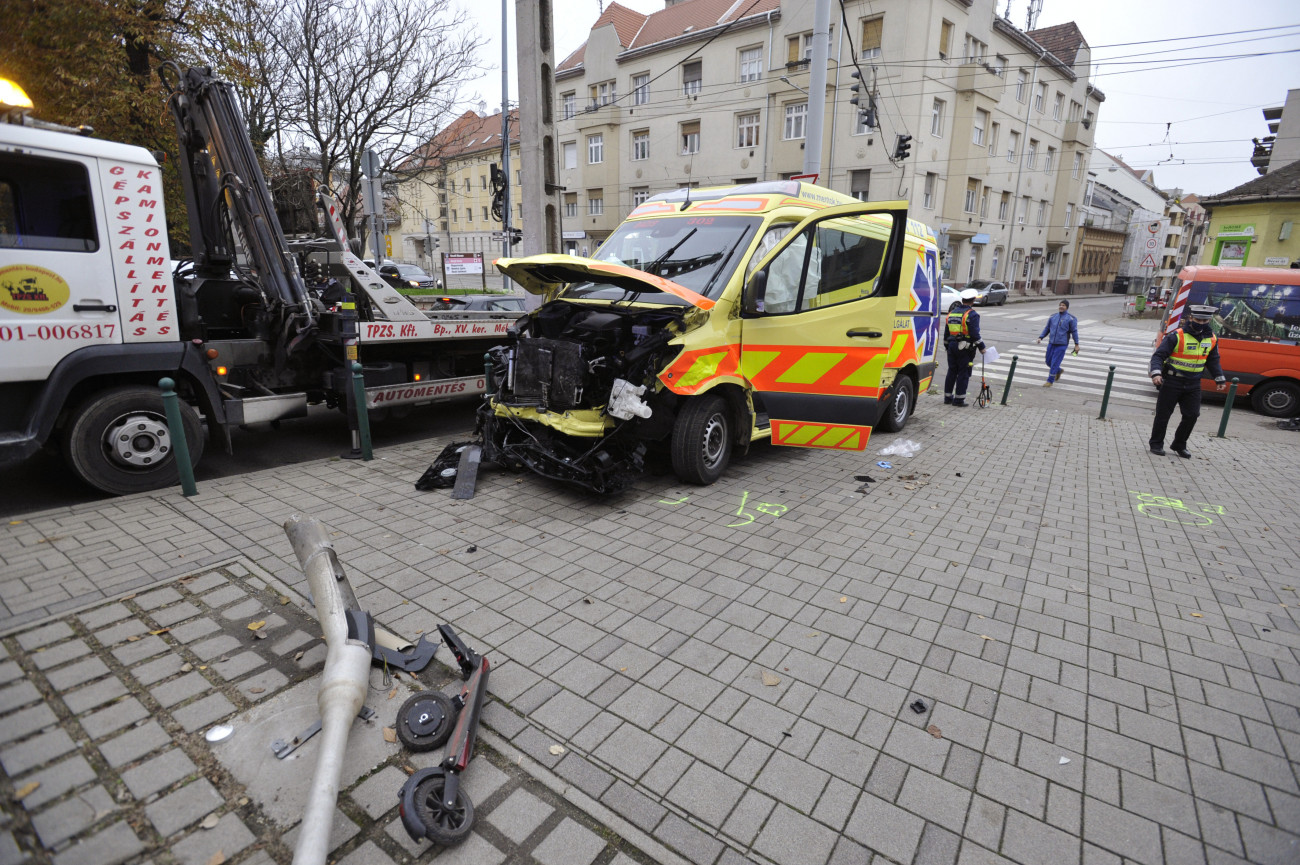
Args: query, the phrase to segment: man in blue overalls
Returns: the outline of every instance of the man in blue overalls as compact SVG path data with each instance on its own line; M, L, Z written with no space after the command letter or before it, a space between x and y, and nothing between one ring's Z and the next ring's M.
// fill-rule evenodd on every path
M979 315L972 307L978 294L975 289L968 288L961 291L959 302L952 306L947 318L945 344L947 356L944 403L959 407L966 407L965 395L972 372L976 350L983 354L985 347L980 335Z
M1039 344L1045 336L1049 339L1045 361L1049 369L1048 375L1044 386L1049 387L1062 375L1061 366L1069 341L1073 338L1076 355L1079 349L1079 342L1076 317L1068 312L1069 304L1068 300L1061 300L1057 313L1051 316L1038 339Z

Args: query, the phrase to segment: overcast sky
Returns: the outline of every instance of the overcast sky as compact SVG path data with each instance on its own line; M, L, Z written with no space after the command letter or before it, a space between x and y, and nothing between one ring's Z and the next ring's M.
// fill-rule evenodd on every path
M1038 28L1074 20L1093 50L1094 83L1107 96L1099 115L1096 144L1136 168L1153 168L1157 185L1207 195L1224 191L1259 176L1249 162L1253 138L1269 134L1260 109L1283 105L1288 88L1300 88L1300 4L1293 0L1253 0L1237 4L1206 0L1044 0ZM471 12L485 41L483 63L493 69L466 91L466 104L475 108L481 98L491 113L501 104L501 0L455 0ZM600 0L554 0L557 63L578 47L599 15ZM507 0L511 100L515 98L514 0ZM621 0L623 5L647 14L662 8L664 0ZM1011 22L1024 29L1028 0L1011 0ZM1217 61L1208 59L1243 54L1267 55ZM999 13L1005 10L1007 0L998 0Z

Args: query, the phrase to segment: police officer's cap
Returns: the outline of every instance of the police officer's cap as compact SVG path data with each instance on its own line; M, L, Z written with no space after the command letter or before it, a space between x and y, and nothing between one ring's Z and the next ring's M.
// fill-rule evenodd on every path
M978 292L972 288L965 288L960 293L960 299L963 301L968 301L975 300L978 296Z
M1202 320L1209 320L1217 312L1217 307L1213 305L1196 304L1189 307L1189 311L1192 318Z

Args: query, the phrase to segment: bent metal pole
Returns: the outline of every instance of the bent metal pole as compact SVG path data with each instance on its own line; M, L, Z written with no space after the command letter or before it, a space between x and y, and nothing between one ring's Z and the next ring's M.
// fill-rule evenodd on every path
M318 698L321 724L319 757L293 860L293 865L325 865L329 849L329 840L339 789L344 754L353 720L361 709L368 688L372 649L362 640L349 638L346 609L359 609L355 596L323 526L314 518L295 515L284 523L284 528L307 578L327 648L327 652Z

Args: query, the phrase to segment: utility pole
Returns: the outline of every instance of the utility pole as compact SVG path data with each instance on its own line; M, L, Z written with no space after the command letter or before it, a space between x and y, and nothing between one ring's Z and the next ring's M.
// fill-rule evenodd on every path
M383 263L385 256L379 233L379 213L382 208L382 187L380 177L380 161L377 153L373 150L366 150L362 155L362 173L365 177L363 184L363 196L369 218L374 258L376 269Z
M814 23L811 48L809 96L803 167L803 173L820 175L825 107L827 71L829 55L830 0L815 0Z
M502 203L503 246L503 257L510 257L512 244L511 221L510 172L510 155L509 116L508 35L507 0L502 0L501 6L502 24L501 36L502 40L501 85L502 89L501 108L502 129L501 134L502 143L501 154L504 185ZM512 290L509 277L502 274L503 289L508 292Z
M553 0L515 0L518 56L519 130L522 174L527 187L522 199L528 232L521 242L522 252L527 255L561 251L560 211L562 190L557 177L559 147L553 113L555 105L554 76L555 67L552 10ZM540 302L536 295L527 295L526 302L532 309Z

